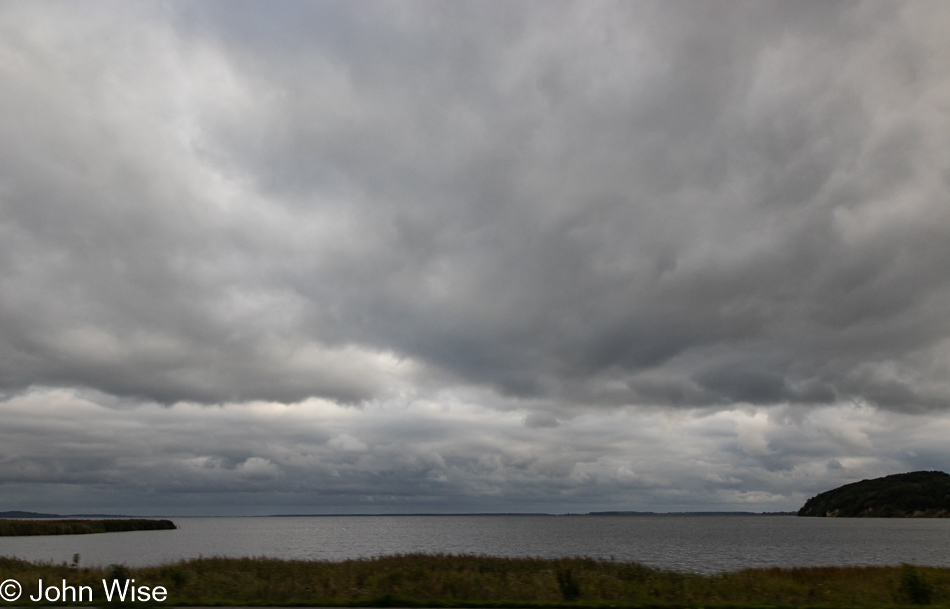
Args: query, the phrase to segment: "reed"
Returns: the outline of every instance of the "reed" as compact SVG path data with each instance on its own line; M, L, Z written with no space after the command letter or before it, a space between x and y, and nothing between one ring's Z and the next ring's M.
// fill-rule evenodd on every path
M38 564L14 559L0 559L0 580L15 578L28 588L40 578L49 583L64 580L71 585L90 585L101 591L101 580L115 577L116 572L135 579L138 585L164 586L170 594L162 606L260 605L270 606L537 607L891 607L921 605L950 606L950 569L926 567L840 567L748 569L709 576L654 569L639 564L580 558L553 559L416 554L334 562L280 560L264 558L204 558L147 568L80 568L77 557L75 565Z

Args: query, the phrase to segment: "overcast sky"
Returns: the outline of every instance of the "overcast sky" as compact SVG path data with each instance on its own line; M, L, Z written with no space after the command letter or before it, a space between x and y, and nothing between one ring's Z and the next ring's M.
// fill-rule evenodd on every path
M0 11L0 509L198 514L652 510L793 510L820 491L863 478L950 466L950 2L239 2L3 2Z

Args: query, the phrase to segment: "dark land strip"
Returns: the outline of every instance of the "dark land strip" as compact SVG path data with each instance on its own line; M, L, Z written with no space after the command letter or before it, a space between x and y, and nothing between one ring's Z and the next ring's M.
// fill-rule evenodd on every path
M39 520L6 519L0 521L0 537L7 536L69 535L135 531L162 530L170 530L178 528L172 521L161 519L84 519Z

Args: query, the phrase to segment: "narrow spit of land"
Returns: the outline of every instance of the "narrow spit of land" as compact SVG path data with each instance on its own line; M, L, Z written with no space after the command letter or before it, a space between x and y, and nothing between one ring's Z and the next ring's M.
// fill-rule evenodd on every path
M873 608L950 604L950 569L911 566L748 569L734 572L706 575L659 570L636 564L581 558L550 559L444 555L402 555L340 562L205 558L148 568L105 567L101 568L31 563L17 559L0 558L0 581L12 579L22 583L24 591L35 591L38 580L61 586L88 586L93 592L92 606L103 602L102 581L132 581L138 586L163 587L168 594L161 606L458 607L500 607L629 608L664 607L775 608L836 607ZM77 604L61 598L55 605Z
M74 535L83 534L153 530L168 530L178 528L171 520L143 519L66 519L56 520L48 519L38 520L6 519L0 521L0 536Z

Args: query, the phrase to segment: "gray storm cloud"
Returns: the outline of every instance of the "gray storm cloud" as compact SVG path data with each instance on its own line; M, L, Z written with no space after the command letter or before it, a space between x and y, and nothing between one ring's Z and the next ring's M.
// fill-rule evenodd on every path
M950 42L950 5L933 2L531 2L473 3L43 2L0 3L0 466L6 496L55 511L63 497L101 508L134 504L142 492L164 505L260 505L255 494L271 493L271 504L371 510L362 500L408 509L588 509L708 507L785 509L834 483L910 469L946 468L944 416L950 404Z
M945 409L949 404L947 329L950 240L948 114L946 8L933 4L830 3L793 7L778 3L414 5L285 4L267 12L257 3L151 6L9 2L3 7L2 101L0 382L10 392L34 385L76 386L167 403L265 399L290 402L316 395L353 404L386 395L394 382L483 384L507 396L549 398L574 403L681 405L823 403L850 398L897 410ZM413 364L413 373L392 370L398 359Z
M807 410L788 405L758 411L747 406L703 414L675 411L666 419L633 410L586 414L560 425L523 425L521 414L482 407L478 395L432 403L420 402L352 408L317 399L290 405L256 402L214 408L193 404L114 409L105 395L46 388L4 402L0 468L6 505L52 510L108 510L149 514L234 514L517 511L580 512L602 509L673 510L790 510L829 487L891 471L945 467L945 441L950 425L945 417L884 412L867 406L825 407Z
M757 410L747 406L702 414L677 410L662 418L637 410L586 413L560 425L523 425L522 414L483 407L477 394L461 399L352 408L317 399L289 405L255 402L214 409L196 404L115 408L104 395L43 388L4 402L0 468L6 505L49 510L107 510L151 514L220 514L529 511L561 512L620 509L667 511L706 509L758 511L795 509L811 496L836 485L889 472L946 467L945 444L950 425L944 416L882 412L869 406L834 406L804 409L789 405Z

